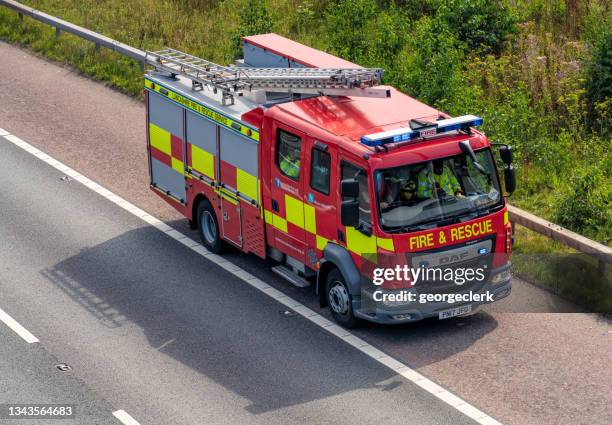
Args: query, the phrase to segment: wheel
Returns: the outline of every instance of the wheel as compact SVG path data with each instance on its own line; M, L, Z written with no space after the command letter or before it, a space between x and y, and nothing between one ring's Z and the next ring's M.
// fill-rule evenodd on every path
M327 301L332 315L337 322L342 326L346 328L354 328L360 321L353 315L352 298L348 290L348 287L341 273L338 269L333 269L328 273L326 280L326 287Z
M198 205L197 214L198 230L203 244L210 251L217 254L223 251L224 244L220 237L219 227L214 208L212 206L208 200L204 200Z

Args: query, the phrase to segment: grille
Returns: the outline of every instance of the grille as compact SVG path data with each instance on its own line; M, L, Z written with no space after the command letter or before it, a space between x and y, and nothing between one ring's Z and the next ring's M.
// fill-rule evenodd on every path
M471 269L484 268L484 279L480 281L475 280L467 281L461 285L451 282L443 280L426 281L420 280L416 286L417 293L460 293L480 290L485 283L489 278L492 259L492 255L487 255L482 257L441 267L444 272L447 269Z
M416 286L417 293L430 293L434 294L441 293L461 293L480 290L489 279L491 267L493 260L493 249L495 245L495 238L493 237L489 246L489 253L465 260L438 266L439 267L431 267L431 270L438 269L445 271L448 269L478 269L480 268L484 270L484 278L481 282L475 279L466 282L461 285L455 283L451 281L439 280L435 280L427 281L420 279ZM483 240L471 242L463 246L476 245ZM455 249L459 247L452 247Z

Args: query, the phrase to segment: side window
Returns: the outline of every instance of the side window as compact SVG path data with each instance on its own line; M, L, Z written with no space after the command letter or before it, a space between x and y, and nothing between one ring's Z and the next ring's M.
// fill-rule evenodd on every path
M356 178L359 184L359 203L360 221L369 224L371 223L370 195L369 193L367 175L363 170L349 163L342 162L341 167L341 178L344 179Z
M330 187L330 176L331 158L329 153L319 149L313 148L311 156L311 173L310 184L313 189L326 195L329 195Z
M282 173L286 176L294 180L299 180L300 172L301 139L299 137L279 129L278 133L277 146L277 151L276 163Z

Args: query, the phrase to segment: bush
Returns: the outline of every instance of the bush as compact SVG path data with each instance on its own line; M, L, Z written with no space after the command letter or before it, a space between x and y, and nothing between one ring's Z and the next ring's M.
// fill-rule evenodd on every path
M357 62L368 49L367 34L365 28L375 16L379 10L375 0L340 0L330 3L327 8L325 15L328 31L330 43L330 48L333 53L342 57L348 60Z
M398 68L396 83L399 89L413 96L426 103L432 104L442 109L447 109L454 98L458 97L464 87L461 68L463 59L463 53L460 45L456 39L440 21L423 16L416 24L411 37L397 58Z
M592 58L585 72L585 82L587 110L587 118L589 126L593 131L603 134L608 134L612 128L612 113L611 109L612 105L612 31L609 30L602 34L594 49Z
M468 49L478 52L489 52L500 54L507 37L516 30L517 19L514 13L499 1L491 0L442 0L437 11L437 16L444 21L452 33L461 41L465 42Z
M574 231L607 243L611 240L612 203L610 176L605 174L598 165L586 168L578 169L569 179L567 192L557 200L554 216L557 223Z
M590 1L582 23L580 38L590 45L595 45L599 41L602 34L608 31L612 28L612 5L605 3L607 2Z
M409 21L403 11L398 9L393 4L386 10L382 11L373 19L371 19L364 29L366 36L365 42L366 46L364 50L358 56L359 63L365 66L378 67L385 69L385 81L392 84L394 83L398 61L397 56L406 44L408 37L406 29L409 25Z

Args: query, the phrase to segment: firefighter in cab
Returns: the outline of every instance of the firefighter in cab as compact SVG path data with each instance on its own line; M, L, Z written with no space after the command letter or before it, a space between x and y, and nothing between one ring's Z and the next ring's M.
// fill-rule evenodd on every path
M453 171L446 165L442 159L437 159L432 162L433 168L433 174L430 167L426 167L420 172L418 176L417 193L418 197L424 199L434 197L434 190L437 197L442 198L448 196L462 196L462 192L461 187Z
M292 179L297 180L299 179L300 171L300 139L287 133L281 132L280 137L282 142L279 154L280 158L278 165L281 170L284 174Z

